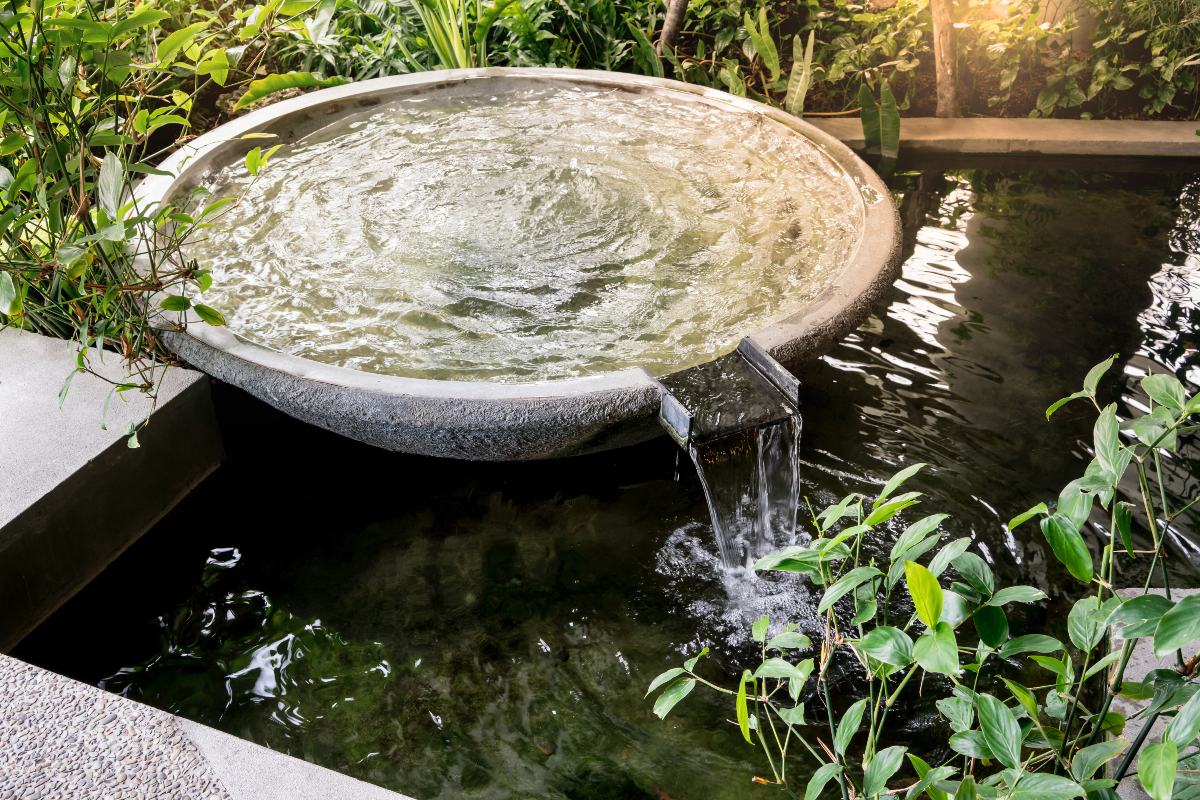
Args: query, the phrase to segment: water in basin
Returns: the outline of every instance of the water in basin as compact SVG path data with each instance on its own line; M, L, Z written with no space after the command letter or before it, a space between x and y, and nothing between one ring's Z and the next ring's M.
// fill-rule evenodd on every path
M658 373L708 360L791 304L814 298L827 286L858 245L864 201L857 185L809 140L755 112L736 112L689 97L537 84L512 85L497 95L483 84L400 99L345 114L279 150L256 179L238 162L216 172L206 186L218 196L241 198L189 250L216 278L204 301L224 311L231 329L260 344L317 361L380 373L431 378L512 382L582 376L638 365Z

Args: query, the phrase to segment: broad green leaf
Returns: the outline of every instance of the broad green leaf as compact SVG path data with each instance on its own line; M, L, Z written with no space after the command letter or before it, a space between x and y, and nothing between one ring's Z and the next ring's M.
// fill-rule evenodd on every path
M1116 404L1109 404L1102 411L1098 417L1093 430L1094 447L1097 459L1104 468L1115 476L1122 472L1119 457L1121 448L1119 436L1119 423L1116 416Z
M964 537L951 541L940 550L931 561L928 569L934 576L940 576L951 563L968 549L971 543L970 539Z
M999 648L998 653L1002 658L1008 658L1019 654L1031 652L1038 653L1052 653L1063 649L1062 642L1052 637L1041 634L1028 634L1013 638Z
M811 669L806 670L803 662L799 665L794 665L782 658L768 658L754 671L754 677L761 679L765 678L788 679L803 682L807 679Z
M1032 718L1036 718L1037 713L1037 704L1035 696L1025 687L1006 678L1002 679L1014 697L1030 716Z
M221 326L225 325L225 320L222 314L218 311L207 305L197 303L193 305L192 309L201 320L210 325L217 326Z
M994 760L994 756L988 748L982 732L977 730L952 734L948 741L949 746L956 752L971 758Z
M873 504L873 508L877 508L883 504L896 490L910 478L926 467L927 463L916 463L898 471L887 481L876 498Z
M325 77L309 72L290 72L279 74L272 74L252 82L233 108L237 111L277 92L294 88L305 89L330 87L348 83L347 79L339 76Z
M909 549L921 542L941 524L948 516L947 514L935 514L923 518L908 526L894 544L890 553L890 560L894 561Z
M1152 800L1171 800L1176 774L1178 758L1178 749L1173 741L1165 741L1145 748L1138 754L1138 779Z
M1119 356L1118 353L1104 360L1093 366L1085 376L1083 384L1084 390L1088 396L1094 395L1098 387L1100 380L1108 371Z
M806 649L811 647L811 641L808 636L794 631L784 631L770 639L766 644L768 649L786 650L791 649Z
M824 763L816 771L810 779L807 785L804 796L804 800L817 800L822 791L829 781L842 773L842 767L836 763Z
M707 655L710 651L709 647L705 646L695 655L685 661L684 666L685 670L690 671L694 671L697 663L702 658Z
M875 660L892 666L901 667L908 665L913 659L913 643L908 634L898 628L887 626L882 626L871 629L858 644L859 649Z
M1142 379L1141 384L1142 388L1152 400L1176 413L1183 412L1187 404L1187 395L1180 381L1173 375L1163 373L1150 375Z
M802 726L807 724L804 718L805 707L803 703L798 703L795 707L774 708L777 714L788 726Z
M744 670L736 695L735 708L736 717L739 728L746 742L754 744L750 734L749 718L747 702L747 683L754 683L748 670Z
M1157 594L1144 594L1129 599L1114 608L1105 622L1106 626L1124 625L1151 620L1157 621L1174 607L1174 603L1164 596Z
M876 526L892 518L902 511L917 503L921 493L915 492L909 492L890 499L873 509L864 522L867 527Z
M0 270L0 314L11 316L18 314L21 309L21 298L12 278L8 271Z
M196 74L202 76L210 76L215 83L225 87L230 69L230 65L226 51L222 47L208 51L197 65Z
M913 601L918 616L930 630L936 626L941 616L943 600L942 589L934 575L925 567L915 562L905 561L905 572L908 589Z
M1009 636L1009 624L1005 612L999 606L983 606L976 610L973 615L976 630L981 640L988 646L994 648L999 647Z
M1021 775L1008 800L1069 800L1076 797L1084 797L1086 793L1082 786L1065 777L1047 773L1029 772Z
M1046 599L1047 595L1042 591L1031 586L1019 585L1020 586L1005 587L995 592L989 601L987 605L1002 606L1012 602L1024 603L1031 603Z
M863 797L873 797L883 792L886 788L887 782L898 770L903 761L907 748L903 746L891 746L878 752L866 763L863 782Z
M209 26L209 21L200 21L175 31L169 35L158 44L156 55L159 65L163 67L174 58L177 53L186 46L201 32Z
M679 667L675 667L664 672L657 676L650 684L645 696L648 696L658 688L684 673L684 669Z
M1200 595L1190 595L1183 598L1160 619L1154 635L1154 649L1156 657L1160 658L1174 650L1181 648L1200 638Z
M977 789L975 780L973 776L967 775L962 780L954 796L955 800L978 800L979 795Z
M665 718L672 709L692 691L696 683L695 679L688 677L678 677L666 687L656 700L653 706L653 713L661 719Z
M1078 781L1090 780L1100 768L1106 763L1122 753L1127 748L1129 743L1122 739L1113 739L1080 749L1073 758L1070 767L1072 776Z
M882 574L877 568L869 566L861 566L853 569L828 588L818 606L818 613L823 613L829 609L843 596L854 589L859 585Z
M159 22L170 17L169 13L158 10L144 8L116 22L110 31L110 38L115 40L124 35L138 29L155 25Z
M1173 742L1180 750L1190 745L1200 731L1200 691L1198 691L1183 705L1168 725L1163 735L1163 740Z
M754 621L752 626L751 633L753 641L760 642L765 641L769 626L769 617L764 615Z
M1007 528L1011 531L1030 519L1040 514L1049 514L1049 509L1044 502L1038 504L1013 518L1007 523Z
M972 614L972 605L963 596L952 590L944 590L943 595L943 606L941 616L941 621L946 623L954 630Z
M936 701L936 708L949 720L952 731L960 733L970 730L974 720L974 705L969 701L960 697L947 697Z
M163 299L160 304L160 307L167 311L178 312L185 311L191 307L191 301L185 297L177 295L171 295Z
M851 705L843 715L836 729L834 737L834 751L839 755L845 755L848 746L860 725L868 700L864 698Z
M1105 621L1109 615L1109 609L1101 604L1099 597L1091 596L1080 599L1074 604L1068 615L1068 631L1070 639L1075 646L1085 652L1092 650L1102 639L1106 630Z
M1093 561L1091 553L1075 525L1067 517L1060 513L1055 514L1042 520L1041 529L1058 560L1065 565L1072 575L1083 582L1090 582L1093 576Z
M98 203L111 220L117 220L125 185L125 173L123 164L119 157L111 152L106 152L102 160L97 181Z
M1059 410L1068 403L1078 399L1086 398L1092 396L1088 391L1078 391L1056 401L1047 408L1045 412L1045 418L1049 421L1053 414Z
M1003 702L988 694L981 694L976 697L981 730L987 747L1000 762L1011 769L1019 769L1021 764L1020 754L1023 737L1020 727L1013 713Z
M919 780L906 795L907 798L918 798L923 791L932 800L947 800L947 794L936 787L936 784L951 777L958 772L956 768L945 766L932 768L922 759L909 753L908 758L918 776Z
M955 568L967 583L984 597L990 597L994 590L994 576L991 569L983 559L974 553L968 551L963 553L952 562Z
M917 639L914 645L914 656L919 665L927 671L956 676L960 670L957 651L957 641L953 630L947 622L939 622L936 626Z
M1126 501L1120 501L1113 507L1113 515L1117 531L1128 555L1133 556L1132 527L1132 504Z

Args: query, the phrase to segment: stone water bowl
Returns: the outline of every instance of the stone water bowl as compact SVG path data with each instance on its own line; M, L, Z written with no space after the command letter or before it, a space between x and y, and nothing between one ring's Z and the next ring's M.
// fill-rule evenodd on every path
M490 68L428 72L365 81L317 91L270 105L221 126L181 148L160 166L171 175L147 177L136 192L141 201L183 203L190 192L224 167L240 163L252 148L292 142L340 117L384 104L475 93L494 99L513 92L574 90L603 93L608 100L641 98L714 113L721 126L745 126L764 141L808 147L838 188L840 203L855 210L856 230L817 292L798 298L772 297L771 314L743 327L711 332L729 353L744 339L789 367L817 356L864 320L873 303L895 279L899 264L900 230L897 212L881 179L841 142L781 110L712 89L661 79L600 71ZM655 363L653 371L637 365L573 377L528 381L438 379L376 372L315 360L256 342L230 317L230 326L212 327L189 315L181 330L164 330L164 340L183 360L299 419L359 441L394 451L473 460L525 460L581 454L634 444L663 433L657 421L662 390L656 379L695 365L695 358ZM653 135L654 119L646 120L647 135ZM274 141L246 134L272 134ZM697 129L698 138L712 133Z

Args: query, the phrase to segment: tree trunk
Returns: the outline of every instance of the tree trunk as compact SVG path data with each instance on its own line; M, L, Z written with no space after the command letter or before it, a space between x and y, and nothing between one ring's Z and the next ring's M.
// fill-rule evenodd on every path
M658 43L658 50L660 55L666 52L673 52L674 41L682 27L688 6L690 0L669 0L663 26Z
M958 115L955 33L953 22L953 0L930 0L933 23L933 46L935 63L937 102L936 117L953 117Z

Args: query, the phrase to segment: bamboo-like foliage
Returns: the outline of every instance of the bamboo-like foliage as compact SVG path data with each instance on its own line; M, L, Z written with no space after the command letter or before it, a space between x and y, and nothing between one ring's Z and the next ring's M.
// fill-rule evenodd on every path
M75 374L91 371L113 384L114 392L137 390L154 397L163 371L174 362L155 330L160 311L189 311L208 324L223 324L221 312L193 299L210 285L212 277L181 253L182 243L208 226L225 202L208 203L201 197L185 209L167 205L147 207L135 200L130 188L141 176L161 173L154 163L190 131L193 102L210 85L231 87L249 78L257 68L267 37L305 4L290 8L280 0L245 10L231 20L197 10L181 23L167 10L120 1L101 7L79 0L9 1L0 21L0 283L0 322L76 342ZM92 369L97 351L115 351L126 368L124 378L113 379Z

